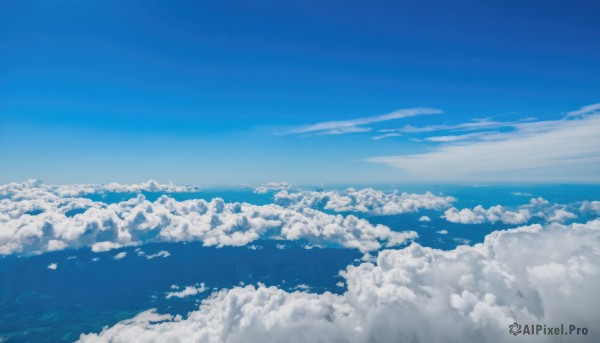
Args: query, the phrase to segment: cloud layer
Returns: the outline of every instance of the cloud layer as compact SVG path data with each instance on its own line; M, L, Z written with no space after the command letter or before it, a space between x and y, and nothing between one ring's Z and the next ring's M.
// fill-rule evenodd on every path
M275 204L259 206L246 203L227 203L218 198L207 201L202 199L179 201L164 195L152 203L142 195L114 204L107 204L77 197L64 197L58 189L30 182L25 183L0 186L0 228L0 254L32 254L68 248L90 247L96 252L151 242L201 241L205 246L242 246L261 238L289 240L305 240L314 245L336 245L365 252L377 250L384 246L396 246L416 237L415 231L396 232L383 225L372 225L368 221L352 216L333 215L309 208L287 208Z
M593 296L600 285L600 219L581 224L564 225L560 224L537 225L490 233L483 243L472 246L462 246L448 252L414 245L401 250L385 250L379 253L377 262L348 267L342 274L348 289L342 296L328 293L315 294L302 291L290 292L264 285L239 287L215 293L186 317L157 314L153 309L94 334L81 335L81 342L119 342L142 341L167 342L266 342L382 342L401 341L424 342L512 342L516 339L507 331L510 323L559 325L563 323L589 327L589 336L577 337L578 342L596 342L600 337L595 327L600 320L600 298ZM530 336L527 341L549 341L547 336Z
M275 203L294 208L298 208L322 206L326 209L338 212L360 212L372 215L389 215L418 212L420 209L437 210L441 210L450 207L456 199L449 196L437 196L429 192L422 194L399 193L396 191L389 193L383 192L368 188L358 190L351 188L341 193L336 191L322 192L298 192L290 193L286 191L281 191L275 195Z

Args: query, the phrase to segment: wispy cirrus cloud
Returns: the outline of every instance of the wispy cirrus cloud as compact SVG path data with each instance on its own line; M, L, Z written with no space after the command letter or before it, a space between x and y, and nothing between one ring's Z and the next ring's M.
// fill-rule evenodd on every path
M600 114L600 103L584 106L577 110L569 112L565 115L568 117L589 116L589 115Z
M590 105L569 113L563 119L543 121L512 123L512 130L500 133L478 132L466 137L462 134L430 137L425 140L444 143L433 150L420 154L374 157L366 160L370 162L386 164L400 169L413 178L424 180L447 181L472 181L476 180L497 181L577 182L600 182L600 113L596 113L596 105ZM476 122L449 126L441 126L422 128L408 128L403 132L430 132L438 130L463 129L475 126L487 128L500 125L487 122Z
M439 114L444 113L440 110L432 108L410 108L408 109L402 109L389 113L381 115L344 120L334 121L326 121L294 128L286 132L289 134L315 134L319 135L332 134L341 134L363 132L368 132L372 130L370 127L365 127L364 125L411 117L421 115L426 115Z

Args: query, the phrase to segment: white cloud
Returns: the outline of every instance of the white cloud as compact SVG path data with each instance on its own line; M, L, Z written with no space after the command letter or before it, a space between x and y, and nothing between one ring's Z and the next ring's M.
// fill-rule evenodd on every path
M167 292L165 298L168 299L175 297L179 298L183 298L187 297L194 296L205 291L206 289L205 285L206 284L203 283L192 286L187 286L181 291ZM172 289L179 289L179 287L175 285L171 286Z
M334 245L358 249L362 252L377 250L384 246L395 246L417 237L415 231L396 232L383 225L371 225L368 221L352 216L333 215L309 208L288 208L273 204L260 206L244 203L227 203L218 198L207 201L200 199L181 201L163 195L154 202L147 201L143 195L119 203L107 204L80 198L63 198L49 191L43 186L25 183L18 186L12 184L0 187L0 194L6 194L0 201L0 254L34 254L59 249L89 246L95 252L99 252L151 242L201 241L206 246L240 246L248 244L262 237L289 240L306 240L313 245ZM74 207L85 208L85 212L69 216L69 210ZM42 210L41 214L33 215L25 213L34 207ZM436 204L436 197L428 196L426 198ZM409 198L406 206L413 206Z
M480 205L478 205L471 210L467 208L459 210L453 207L445 211L443 217L449 222L465 224L480 224L486 222L494 223L499 222L506 224L522 224L526 223L531 219L532 215L529 210L521 208L517 211L512 211L506 210L500 205L493 206L487 209Z
M286 190L293 188L291 184L284 181L285 182L270 182L262 185L254 189L254 193L260 194L264 194L268 192Z
M600 201L584 201L581 206L579 210L583 213L593 213L597 215L600 215Z
M58 268L58 264L56 263L52 263L48 265L47 268L48 269L52 270L56 270Z
M137 184L125 184L113 183L97 185L91 184L56 185L49 185L43 184L38 180L30 180L28 183L42 189L62 197L75 197L90 194L110 192L123 193L158 192L171 193L194 192L200 189L196 186L175 185L171 183L163 184L151 180ZM11 184L15 186L20 184Z
M171 255L168 251L164 250L162 250L157 253L149 255L146 255L145 258L149 260L160 257L165 258L171 256Z
M314 207L320 204L326 209L332 210L338 212L358 212L367 213L373 215L389 215L418 212L421 209L429 209L440 210L449 207L456 199L449 196L437 196L429 192L422 194L399 193L395 191L391 193L387 193L368 188L357 190L349 187L345 192L341 193L333 191L327 192L300 192L290 193L286 191L279 192L275 196L275 202L282 205L294 208Z
M519 124L516 131L507 133L502 140L449 144L437 147L432 151L420 154L393 156L375 157L368 159L369 162L386 164L401 169L405 175L413 180L458 181L514 181L541 182L600 182L600 139L598 135L600 131L600 113L570 120L560 120Z
M125 256L126 258L127 252L120 252L113 256L113 259L118 260L120 260L124 258Z
M424 222L428 222L432 220L427 216L421 216L419 219L419 221Z
M597 244L600 239L600 219L585 224L533 226L490 233L482 243L471 246L461 246L451 251L438 250L414 244L402 250L386 250L379 253L376 264L370 262L348 267L342 274L348 289L344 294L292 292L262 285L241 287L216 292L185 318L157 314L155 309L143 312L131 320L123 321L96 334L81 335L81 342L180 341L229 342L301 341L310 342L385 342L398 341L427 342L511 342L516 339L508 331L508 325L515 321L520 323L558 325L565 323L590 328L588 336L577 338L591 342L600 340L598 330L592 330L600 320L600 298L595 296L600 285L600 251ZM530 337L534 341L546 341L548 337Z
M516 196L524 196L531 197L532 195L531 193L521 192L512 192L509 194Z
M320 122L315 124L307 125L292 129L289 133L303 134L304 133L327 134L340 134L371 131L371 129L362 125L364 125L410 117L421 115L440 114L443 112L439 110L430 108L411 108L407 109L402 109L387 114L369 117L358 118L349 120L331 121Z
M374 136L370 139L376 140L379 140L392 137L396 137L403 136L399 133L386 133L388 134L385 134Z
M444 235L449 233L448 232L447 230L446 230L438 230L440 231L436 231L436 233Z
M454 223L471 224L492 223L501 222L505 224L524 224L534 217L538 217L543 219L548 222L558 222L562 223L577 218L577 215L567 210L567 205L555 204L551 204L545 199L541 197L531 198L529 203L521 206L514 211L508 210L500 205L493 206L486 210L481 204L471 209L466 208L459 210L453 207L445 211L442 217L449 221Z
M575 117L588 116L598 114L600 113L600 103L596 103L596 104L589 105L581 107L579 110L572 111L567 113L567 117Z
M577 215L564 209L556 209L552 214L552 215L547 218L548 221L553 222L564 222L564 221L577 218Z

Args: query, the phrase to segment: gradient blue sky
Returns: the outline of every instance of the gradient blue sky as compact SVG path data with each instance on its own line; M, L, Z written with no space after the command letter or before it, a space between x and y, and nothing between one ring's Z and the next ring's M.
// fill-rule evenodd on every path
M600 91L600 5L592 1L235 1L202 2L192 1L25 0L0 2L0 183L35 178L54 183L158 180L198 184L259 183L281 179L296 183L445 182L600 182L599 113ZM404 112L386 117L375 117L414 107L424 114L402 117Z

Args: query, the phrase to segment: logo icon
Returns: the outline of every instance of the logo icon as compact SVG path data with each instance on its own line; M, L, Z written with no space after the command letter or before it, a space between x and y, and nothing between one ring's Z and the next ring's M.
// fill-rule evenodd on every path
M522 330L522 326L516 322L515 322L509 325L509 331L512 335L516 336L521 333Z

